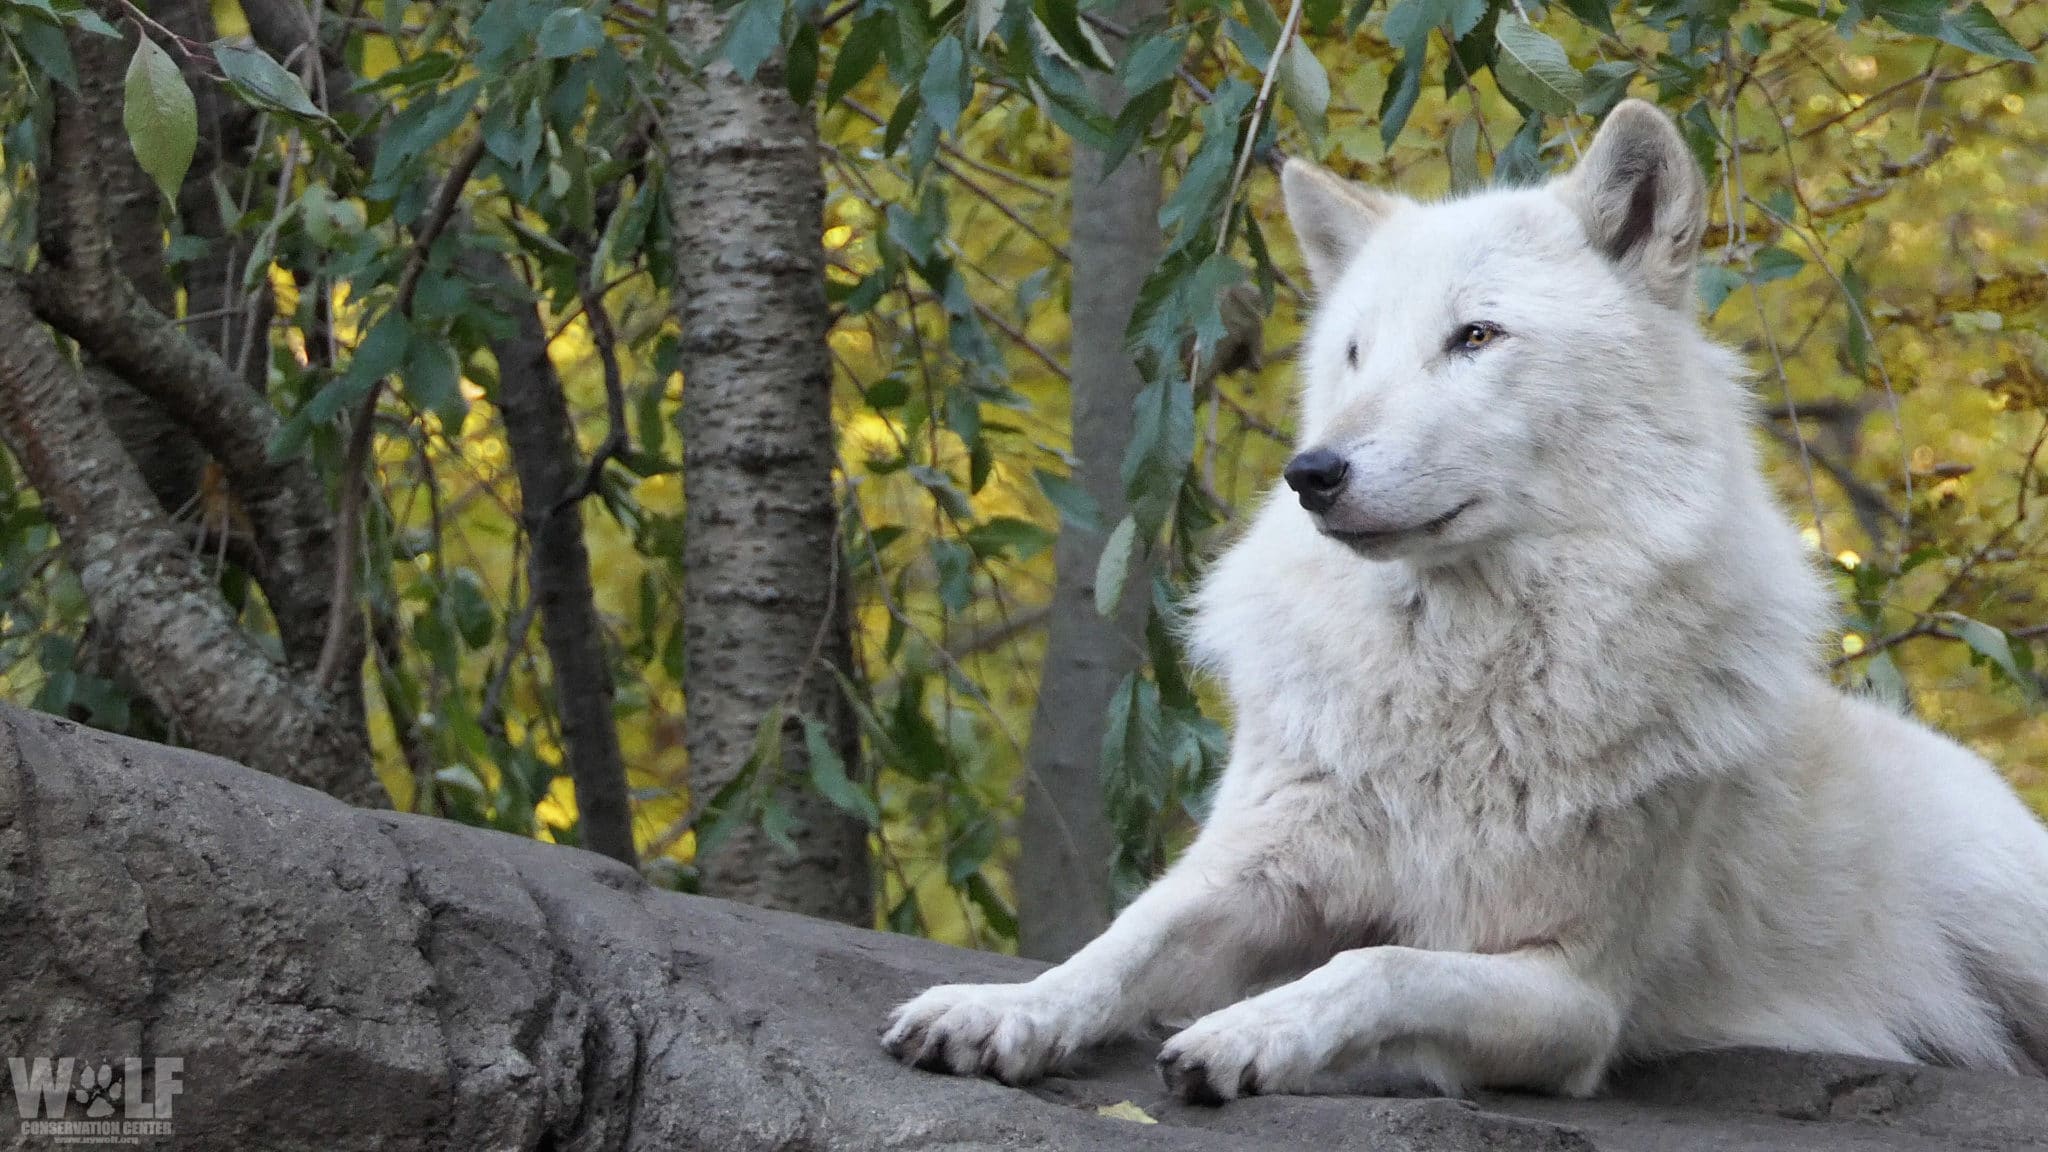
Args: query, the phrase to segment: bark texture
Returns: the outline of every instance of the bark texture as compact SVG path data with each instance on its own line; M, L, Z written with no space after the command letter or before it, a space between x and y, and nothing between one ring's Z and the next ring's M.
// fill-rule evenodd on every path
M1051 961L1065 958L1107 927L1111 911L1110 868L1113 844L1099 769L1107 706L1118 684L1140 663L1150 580L1143 568L1133 568L1114 619L1105 623L1095 609L1096 572L1106 536L1068 526L1055 546L1056 581L1036 713L1031 730L1024 813L1019 828L1021 855L1015 875L1022 954ZM1093 497L1107 526L1119 522L1125 509L1121 464L1132 433L1133 405L1144 383L1126 348L1125 333L1146 277L1157 262L1162 242L1158 219L1162 183L1156 162L1143 153L1130 156L1114 171L1104 172L1103 155L1076 145L1071 186L1071 408L1073 479ZM1127 26L1140 24L1162 9L1157 0L1130 0L1112 13ZM1122 85L1112 77L1094 76L1090 90L1113 116L1122 103Z
M499 370L498 401L521 494L521 517L530 541L529 584L548 654L567 763L574 782L583 847L631 866L637 862L626 778L613 711L614 685L604 632L596 610L583 529L581 500L572 498L584 470L561 380L547 354L547 337L535 305L523 303L514 309L519 331L492 346Z
M52 133L50 175L41 185L39 231L41 260L32 282L36 313L78 343L99 363L148 397L216 459L254 531L256 579L263 588L290 663L311 668L324 641L334 542L325 493L306 460L271 460L266 447L282 422L275 411L217 352L188 338L175 320L151 303L121 271L110 241L94 158L103 146L91 110L74 100L59 99ZM352 668L362 661L360 628L351 639Z
M88 598L94 658L134 685L177 737L359 803L381 803L356 679L329 691L308 675L324 637L328 575L335 563L326 494L307 460L270 460L266 446L280 421L259 390L268 351L263 304L243 313L234 342L249 354L232 364L202 339L226 330L172 319L177 299L161 253L161 197L141 177L125 148L106 156L105 139L121 139L120 95L127 50L111 40L75 37L81 95L57 94L37 202L39 259L31 281L0 275L0 435L40 494ZM183 521L199 488L199 462L209 456L219 465L220 499L232 501L240 528L229 551L254 577L279 628L284 659L276 659L239 623ZM203 127L209 134L192 171L201 186L249 144L216 86L199 83ZM211 32L211 7L202 0L169 0L155 10L194 39ZM222 248L188 266L188 273L219 283L218 301L243 298L227 271L240 260ZM44 327L45 323L76 342L86 369L81 373ZM339 637L361 664L360 628ZM188 284L187 307L209 300L206 289Z
M1595 1102L1492 1095L1473 1100L1265 1096L1210 1110L1167 1103L1142 1044L1106 1056L1086 1075L1025 1090L908 1070L881 1053L875 1031L886 1006L936 981L1027 978L1037 965L648 887L633 871L589 853L413 816L363 810L204 755L156 747L0 706L0 1032L0 1053L113 1061L132 1055L186 1060L168 1146L205 1152L493 1149L833 1152L870 1149L1372 1150L1376 1152L1764 1152L1770 1150L2038 1149L2048 1145L2048 1082L1760 1051L1701 1056L1631 1073ZM0 1099L0 1147L49 1147L21 1132L17 1101ZM1096 1109L1128 1100L1157 1124L1103 1117Z
M359 804L382 802L359 714L314 691L270 658L239 625L197 557L153 499L143 478L100 412L97 394L36 320L22 286L10 273L0 275L0 397L0 440L21 464L58 531L67 561L81 582L95 625L108 633L135 678L153 689L152 699L199 748L242 755L272 771Z
M745 84L721 63L698 76L673 76L660 114L675 242L684 395L681 419L686 507L685 590L687 740L692 790L706 801L743 769L763 718L780 704L825 723L846 763L858 763L857 743L830 667L849 668L850 648L836 559L835 449L821 240L824 186L815 126L808 111L792 102L775 65ZM699 863L704 892L864 925L873 919L866 827L805 786L803 743L792 724L784 732L782 771L758 782L794 817L794 853L778 848L755 826L741 829ZM674 5L676 38L686 51L702 51L716 40L717 18L706 0Z

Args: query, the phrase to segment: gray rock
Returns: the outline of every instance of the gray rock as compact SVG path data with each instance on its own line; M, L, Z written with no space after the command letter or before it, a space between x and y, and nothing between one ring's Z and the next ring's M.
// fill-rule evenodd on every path
M1210 1110L1167 1103L1141 1044L1106 1054L1082 1074L1023 1090L907 1070L882 1054L876 1036L886 1007L935 981L1023 978L1035 964L652 889L631 871L592 854L405 815L352 809L315 792L213 758L108 736L53 718L0 708L0 1056L183 1056L186 1066L169 1145L203 1149L1191 1149L1995 1149L2048 1147L2048 1083L1817 1056L1746 1052L1700 1055L1624 1074L1606 1097L1588 1102L1491 1095L1475 1101L1357 1096L1258 1098ZM0 1143L49 1147L24 1131L12 1102L0 1102ZM1099 1106L1131 1101L1159 1121L1150 1125L1098 1115Z

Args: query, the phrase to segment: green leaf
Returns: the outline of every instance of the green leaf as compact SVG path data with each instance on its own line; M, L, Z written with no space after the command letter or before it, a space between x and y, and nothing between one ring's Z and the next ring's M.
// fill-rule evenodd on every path
M1761 284L1792 277L1805 267L1807 261L1798 254L1776 246L1769 246L1755 253L1752 259L1752 268L1749 278L1754 283Z
M887 748L894 757L895 766L917 780L931 780L947 773L950 766L949 750L926 714L923 703L924 680L920 677L909 677L901 687L889 720Z
M551 12L542 24L536 36L537 48L541 59L561 59L596 49L605 42L601 18L589 9L580 7L564 7Z
M1258 42L1268 54L1279 42L1283 29L1283 21L1268 0L1243 0L1238 6L1251 30L1255 33Z
M82 0L57 0L55 7L59 18L63 23L87 33L104 37L119 39L121 34L115 27L89 8L83 6Z
M721 39L717 54L723 57L742 81L751 83L761 65L769 59L780 45L783 14L783 0L746 0L732 15Z
M865 390L865 397L869 405L879 410L888 410L902 407L910 399L910 384L904 377L892 374L877 381Z
M1053 534L1037 524L1013 517L995 517L968 530L962 537L975 554L984 558L1005 555L1019 561L1027 560L1049 548L1055 539Z
M373 181L381 183L395 176L407 165L441 142L477 107L482 81L474 78L452 89L416 99L394 117L380 139L372 173Z
M993 853L999 841L1000 830L995 820L985 814L976 819L957 835L947 852L947 878L950 885L962 886L969 877L978 874Z
M1383 92L1379 110L1380 120L1380 134L1383 145L1390 147L1399 136L1419 98L1421 78L1426 51L1419 48L1404 52L1394 69Z
M761 808L757 783L765 775L772 782L779 773L781 765L781 730L784 718L784 709L778 703L764 715L758 727L750 754L742 769L716 792L700 815L700 826L697 831L697 851L700 858L710 854L735 830Z
M1154 535L1164 524L1178 498L1194 450L1195 428L1191 387L1174 379L1163 379L1146 386L1135 404L1133 432L1121 469L1133 516L1146 536ZM1195 319L1199 343L1204 323L1203 316L1219 317L1213 294L1206 307L1190 310ZM1221 330L1220 317L1214 321L1216 330Z
M1733 268L1720 264L1705 264L1698 269L1697 290L1707 317L1711 318L1731 294L1745 282L1745 278Z
M819 39L817 26L807 21L801 21L787 52L785 68L786 83L792 99L800 106L808 106L815 92L819 66Z
M969 897L983 912L989 927L1001 935L1015 940L1018 933L1018 924L1015 913L996 891L982 872L978 871L966 878L965 888Z
M1631 61L1606 61L1592 66L1585 74L1585 87L1577 106L1578 112L1597 117L1603 117L1626 96L1629 84L1637 72L1637 65Z
M1128 52L1118 66L1118 73L1127 95L1134 97L1172 79L1186 52L1186 42L1178 36L1158 35L1144 38Z
M1388 42L1410 50L1426 42L1429 32L1444 22L1445 10L1442 0L1401 0L1390 8L1383 21L1382 30Z
M1126 516L1121 520L1105 545L1098 560L1095 589L1095 605L1099 614L1105 617L1113 616L1123 595L1136 549L1137 524L1132 517Z
M341 376L320 390L307 404L303 413L311 424L325 424L333 420L342 408L361 399L381 380L395 371L405 362L411 339L410 328L404 318L395 312L387 312L361 340Z
M448 602L455 626L465 644L473 650L480 650L490 643L495 629L495 620L480 579L473 571L466 568L457 571L448 584Z
M1844 289L1847 315L1844 333L1844 349L1860 377L1868 373L1870 347L1869 334L1866 326L1870 315L1866 299L1867 285L1862 275L1853 263L1844 263L1841 280Z
M244 100L257 108L313 120L328 119L312 102L296 77L261 50L222 38L210 46L227 80Z
M892 30L893 23L886 13L876 13L856 21L841 43L826 90L825 102L828 107L836 104L872 71Z
M424 339L411 342L403 371L406 395L416 407L436 414L441 419L443 434L451 438L457 434L468 411L468 404L460 389L460 369L453 351L444 340Z
M1527 106L1555 115L1568 115L1574 112L1583 93L1583 79L1572 66L1562 46L1518 17L1502 18L1496 30L1496 39L1501 52L1493 70L1503 90Z
M1977 54L2017 62L2032 63L2034 58L1981 2L1973 2L1965 8L1942 15L1937 35L1941 40Z
M1081 25L1078 0L1035 0L1033 7L1044 27L1060 50L1078 66L1107 70L1110 65L1097 51L1095 39Z
M969 548L958 541L947 539L932 540L930 551L939 576L938 591L941 603L951 612L956 614L964 610L973 599L972 570L972 553Z
M968 6L968 20L967 29L974 45L977 49L986 45L988 41L999 34L1006 4L1004 0L970 0Z
M892 156L900 145L904 136L918 119L922 108L922 99L914 90L901 95L885 126L882 150L884 156Z
M1066 527L1100 533L1104 527L1098 504L1085 488L1070 479L1039 469L1034 471L1034 477L1040 489L1059 512Z
M123 120L132 147L142 168L152 178L168 201L174 201L193 157L197 140L196 103L178 67L169 54L144 35L126 72Z
M1901 673L1889 652L1880 652L1866 665L1865 674L1868 690L1880 701L1902 712L1907 711L1911 705L1908 687Z
M1246 67L1255 72L1264 72L1270 59L1272 39L1262 38L1256 30L1247 24L1232 20L1225 23L1224 30L1227 37L1243 58ZM1271 34L1277 37L1277 26Z
M1405 125L1419 97L1421 77L1427 61L1427 45L1431 31L1449 25L1453 30L1471 14L1467 4L1454 13L1451 0L1401 0L1388 11L1383 23L1385 37L1402 52L1382 94L1380 109L1380 135L1384 144L1391 146ZM1479 15L1484 16L1484 2L1477 4Z
M968 498L945 472L925 465L913 465L908 470L912 477L930 493L936 502L952 515L963 520L970 520L974 516L972 505Z
M1486 16L1491 6L1489 0L1439 0L1444 10L1443 22L1448 23L1448 38L1453 41L1461 40L1477 28Z
M813 718L804 716L802 723L811 783L818 793L841 810L860 818L872 828L880 824L880 812L866 790L849 778L844 761L835 747L825 726Z
M1319 144L1331 95L1331 87L1327 72L1304 40L1298 37L1291 42L1288 50L1282 58L1279 79L1283 95L1314 141Z
M1457 194L1479 187L1481 183L1477 152L1478 144L1478 127L1476 119L1468 116L1462 119L1453 131L1447 146L1447 160L1450 172L1452 193Z
M1939 617L1956 629L1956 634L1976 655L1991 663L2013 684L2031 696L2039 691L2033 679L2021 665L2032 663L2017 656L2006 633L1998 628L1958 613L1944 612Z
M1615 31L1610 9L1612 0L1563 0L1563 6L1582 22L1599 31L1611 33Z
M14 35L15 41L34 63L61 86L75 94L78 90L78 79L73 58L64 32L56 25L43 21L30 19L22 21L22 26Z
M930 52L918 89L928 113L941 129L950 132L955 128L964 112L970 90L963 47L958 37L948 36L941 39Z
M921 935L922 919L917 903L915 890L905 891L902 899L888 912L887 921L890 932L905 935Z
M487 797L489 792L484 783L470 766L457 764L445 767L435 771L434 778L437 783L466 792L480 799Z
M1933 36L1938 34L1945 4L1943 0L1864 0L1859 4L1849 5L1844 13L1843 26L1847 27L1864 12L1884 20L1899 29L1916 35Z

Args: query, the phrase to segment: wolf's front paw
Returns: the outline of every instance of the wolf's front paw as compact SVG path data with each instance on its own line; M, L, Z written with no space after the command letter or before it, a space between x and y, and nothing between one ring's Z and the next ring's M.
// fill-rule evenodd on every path
M1307 1092L1313 1076L1329 1061L1314 1019L1294 1019L1292 1013L1267 1011L1257 1000L1243 1002L1207 1015L1168 1040L1157 1059L1168 1090L1189 1104L1218 1105L1242 1096Z
M1010 1084L1032 1081L1064 1063L1078 1050L1102 1038L1103 1007L1088 997L1032 983L1004 985L947 985L933 988L894 1010L882 1043L898 1059L923 1069L964 1075L985 1074Z

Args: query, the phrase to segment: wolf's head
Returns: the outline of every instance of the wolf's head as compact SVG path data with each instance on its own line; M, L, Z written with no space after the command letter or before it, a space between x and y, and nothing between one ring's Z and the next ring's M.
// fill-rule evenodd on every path
M1705 185L1673 123L1654 107L1633 99L1616 107L1574 170L1542 186L1494 190L1431 205L1352 184L1306 162L1290 161L1282 174L1287 210L1319 296L1302 356L1304 386L1300 446L1284 477L1321 532L1372 559L1449 557L1520 534L1570 532L1601 511L1585 496L1590 476L1620 470L1653 487L1669 479L1670 448L1698 443L1696 397L1680 398L1687 357L1703 345L1693 318L1693 268L1705 221Z

